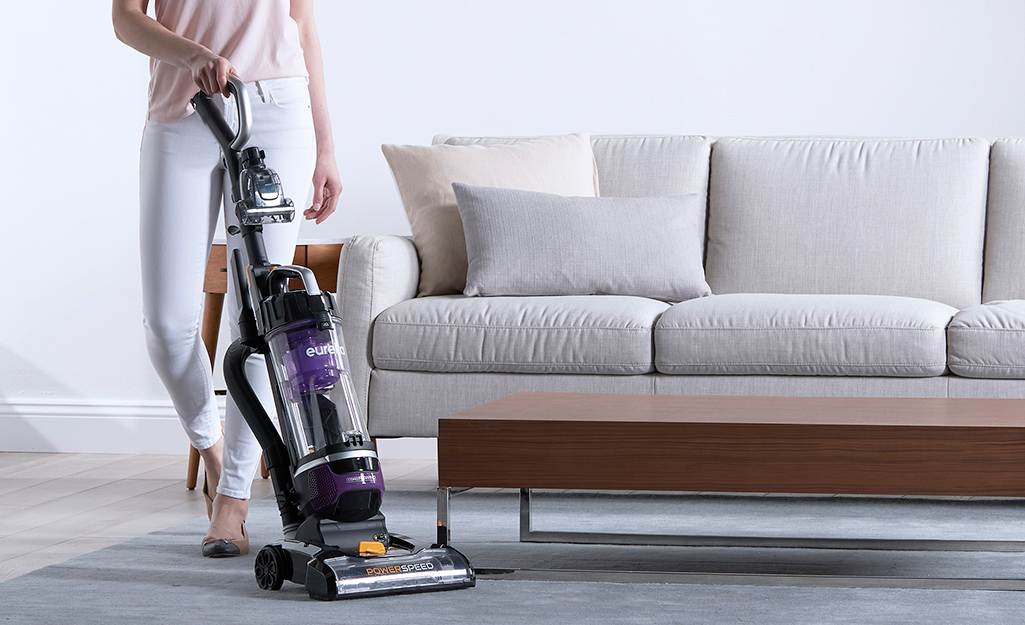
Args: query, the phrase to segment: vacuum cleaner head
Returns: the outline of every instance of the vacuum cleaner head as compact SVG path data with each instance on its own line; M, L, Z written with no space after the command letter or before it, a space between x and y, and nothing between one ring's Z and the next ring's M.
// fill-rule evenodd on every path
M433 547L420 550L410 555L398 555L367 558L341 556L324 560L318 572L323 574L323 580L318 579L316 593L310 583L311 579L308 573L306 587L312 598L327 600L389 594L458 589L474 586L475 581L473 569L462 554L449 547Z
M380 555L354 556L331 550L321 550L313 545L293 540L286 540L264 547L257 556L255 565L256 577L262 589L277 590L286 579L304 585L311 598L324 601L391 594L460 589L475 586L475 574L472 567L463 555L453 548L445 546L417 547L402 536L391 535L392 546Z

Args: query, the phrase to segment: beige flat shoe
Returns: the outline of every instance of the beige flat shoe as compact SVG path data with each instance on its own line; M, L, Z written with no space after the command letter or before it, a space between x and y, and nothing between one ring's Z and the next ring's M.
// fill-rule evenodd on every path
M244 522L244 520L241 527L242 531L242 538L238 539L220 539L209 537L203 539L202 546L202 556L211 558L230 557L247 554L249 550L249 541Z

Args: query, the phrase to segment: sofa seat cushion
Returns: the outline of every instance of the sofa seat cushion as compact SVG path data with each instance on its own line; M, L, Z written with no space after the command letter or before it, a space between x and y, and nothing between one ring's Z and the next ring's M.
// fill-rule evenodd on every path
M957 309L931 300L892 296L852 295L726 294L677 303L661 317L655 329L656 365L659 372L678 374L805 375L924 377L942 375L946 370L946 328Z
M955 314L947 330L948 352L948 367L953 374L966 377L983 378L1025 379L1025 300L995 301L965 309Z
M375 368L397 370L439 372L500 372L642 374L654 371L652 332L657 319L669 306L663 302L632 296L477 297L453 295L420 298L400 303L382 312L374 322L372 356Z

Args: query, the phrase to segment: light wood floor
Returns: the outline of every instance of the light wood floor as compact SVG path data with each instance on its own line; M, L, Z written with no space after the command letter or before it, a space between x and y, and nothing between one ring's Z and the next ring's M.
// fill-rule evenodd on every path
M205 515L205 507L200 487L191 492L184 487L188 456L74 454L0 453L0 582L43 567ZM437 486L437 465L435 461L382 459L387 488L395 490L434 490ZM251 496L258 498L272 494L270 480L256 479Z

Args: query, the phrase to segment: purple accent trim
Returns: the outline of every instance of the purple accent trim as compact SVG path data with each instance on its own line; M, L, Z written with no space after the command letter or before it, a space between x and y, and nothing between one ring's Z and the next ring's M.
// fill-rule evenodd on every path
M381 471L370 471L354 472L338 475L333 472L328 465L322 465L310 470L308 476L310 504L314 510L318 510L333 507L341 495L347 492L357 490L377 490L384 494L384 480Z

